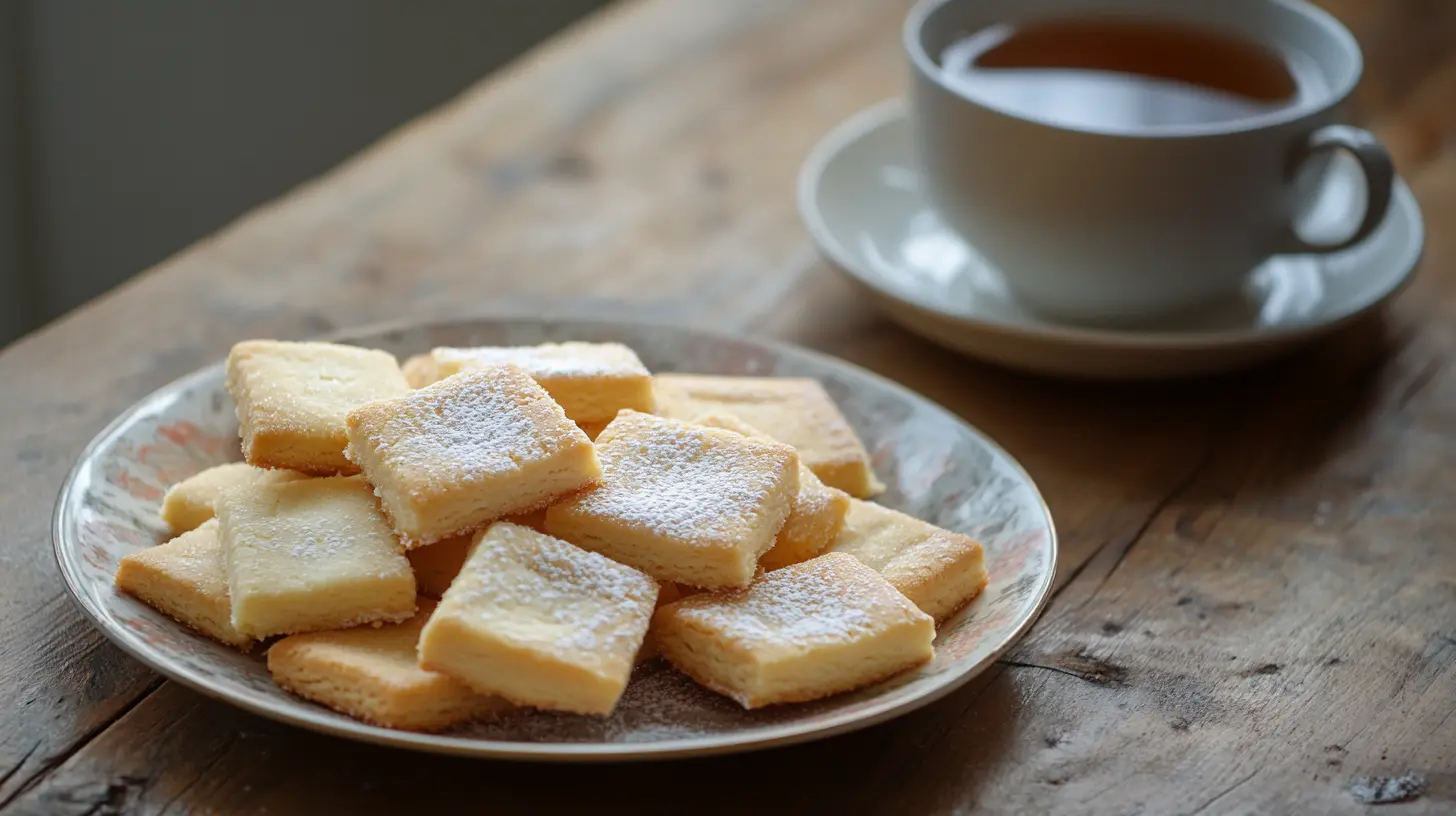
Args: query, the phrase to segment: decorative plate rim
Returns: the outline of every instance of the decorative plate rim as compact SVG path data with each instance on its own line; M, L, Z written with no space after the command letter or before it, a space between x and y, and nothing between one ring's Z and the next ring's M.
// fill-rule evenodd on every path
M641 743L518 742L396 730L328 716L332 713L301 701L295 708L272 704L220 689L189 667L154 654L135 635L109 623L81 589L81 579L63 553L64 532L75 511L74 495L91 480L87 471L96 454L135 420L190 384L215 376L225 363L219 361L190 372L151 391L105 425L78 454L59 491L51 523L52 553L71 599L108 640L150 669L199 693L267 718L317 732L388 746L442 754L485 758L578 763L671 759L749 751L804 742L846 733L887 721L942 699L980 674L1026 635L1045 609L1055 582L1059 541L1051 511L1034 480L1017 459L978 428L937 403L896 382L843 359L791 343L648 319L601 317L546 313L535 316L484 314L426 320L404 319L367 324L329 333L318 339L339 342L408 331L477 324L540 324L569 321L585 324L683 331L735 343L757 345L778 354L798 355L870 382L904 400L923 405L955 423L1010 466L1034 496L1044 525L1047 566L1033 590L1034 600L998 646L976 662L944 676L919 694L893 703L867 703L865 708L836 713L825 722L794 721L758 727L749 732L673 738Z

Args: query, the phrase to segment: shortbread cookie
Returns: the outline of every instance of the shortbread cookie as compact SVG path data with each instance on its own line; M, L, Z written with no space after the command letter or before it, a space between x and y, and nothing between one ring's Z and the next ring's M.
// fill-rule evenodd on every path
M524 705L589 714L609 714L625 688L637 653L644 640L659 589L651 578L629 567L528 528L499 521L480 533L469 558L423 631L419 644L421 667L454 676L479 692L496 694Z
M287 468L311 474L357 473L359 468L344 457L347 439L344 420L349 411L365 403L406 393L410 388L394 357L386 352L326 343L255 340L235 344L228 358L226 385L236 404L245 461L258 467Z
M441 598L465 562L474 538L473 533L447 538L429 545L409 549L406 554L414 573L418 594L435 599Z
M506 515L528 512L595 483L601 474L594 445L540 386L516 365L508 364L459 374L393 399L374 402L348 414L349 457L361 466L407 547L411 548L467 532Z
M399 624L292 635L270 646L267 656L268 669L279 686L296 695L372 724L403 730L436 731L493 714L511 707L503 698L479 694L452 677L418 668L417 646L420 633L435 607L434 601L421 597L417 602L419 610L412 618Z
M759 566L765 570L773 570L810 559L822 553L833 543L841 528L851 500L843 491L825 486L815 474L801 460L799 471L799 489L793 504L793 510L778 534L774 546L759 559ZM694 423L734 431L750 437L769 440L769 437L733 415L719 412L696 418Z
M728 412L774 439L794 447L802 460L825 484L862 498L877 494L884 489L873 474L866 450L850 425L818 381L810 379L735 377L683 374L659 374L655 379L659 415L686 420L714 412Z
M549 533L647 572L655 578L711 588L744 586L753 579L761 555L768 551L789 513L798 490L798 461L792 449L782 444L753 439L725 430L699 426L625 410L597 438L603 473L601 484L547 508L546 529Z
M227 490L217 498L219 533L225 554L232 624L239 632L255 637L344 628L370 622L398 622L414 615L416 588L410 565L368 485L359 477L329 477L276 484L248 485Z
M160 513L162 519L176 536L195 528L214 517L214 504L218 493L222 490L241 485L261 483L276 483L306 478L304 474L290 470L258 468L244 463L230 463L206 469L173 485L165 494Z
M870 502L854 500L832 550L850 554L881 574L925 612L939 621L957 611L981 592L988 583L981 544L967 536L948 531L907 515Z
M623 408L651 413L655 404L651 375L632 349L619 343L566 342L516 347L438 348L432 352L433 374L437 381L465 370L486 368L505 363L516 363L535 379L563 408L570 419L582 424L606 424Z
M747 708L812 700L865 686L931 660L935 633L933 621L876 573L851 556L831 553L766 574L746 589L734 592L702 593L665 606L654 615L654 644L677 668L701 684L731 698Z
M401 371L411 388L420 388L432 384L440 379L432 355L427 354L411 356L401 366Z
M216 519L208 521L170 541L122 558L115 576L116 585L161 612L213 639L246 652L252 647L255 639L239 632L232 624L224 558Z

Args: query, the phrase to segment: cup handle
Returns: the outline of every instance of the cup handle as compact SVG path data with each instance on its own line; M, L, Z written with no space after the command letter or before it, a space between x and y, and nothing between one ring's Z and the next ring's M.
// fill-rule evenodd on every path
M1336 124L1322 127L1310 133L1302 144L1298 145L1287 165L1286 178L1292 181L1301 166L1314 155L1327 151L1344 150L1356 159L1361 169L1366 189L1366 207L1359 226L1345 239L1328 244L1312 243L1299 236L1292 227L1287 229L1277 252L1281 254L1328 254L1343 251L1367 239L1382 222L1389 208L1395 173L1391 157L1384 145L1370 132L1353 126Z

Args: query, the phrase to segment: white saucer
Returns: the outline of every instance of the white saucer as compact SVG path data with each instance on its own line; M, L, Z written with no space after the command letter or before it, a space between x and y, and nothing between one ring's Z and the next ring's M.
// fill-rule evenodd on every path
M1410 280L1422 253L1424 230L1418 205L1406 184L1397 179L1388 217L1368 242L1342 253L1323 256L1278 256L1252 272L1242 295L1178 320L1140 330L1114 330L1063 325L1029 312L1008 294L1002 274L941 223L922 193L903 102L891 100L861 112L830 132L812 151L800 173L798 196L802 219L823 253L877 299L892 318L910 330L957 351L1000 364L1041 373L1092 378L1146 379L1201 375L1227 371L1278 356L1327 334L1384 304ZM1333 173L1320 202L1303 220L1304 231L1330 232L1363 207L1363 189L1355 169Z

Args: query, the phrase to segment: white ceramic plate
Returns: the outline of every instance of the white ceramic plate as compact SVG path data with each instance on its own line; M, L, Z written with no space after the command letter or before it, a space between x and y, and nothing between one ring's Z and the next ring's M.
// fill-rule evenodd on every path
M746 712L727 699L701 689L659 660L640 666L615 713L605 718L527 712L441 734L417 734L370 726L288 695L271 682L260 650L246 656L200 636L115 589L111 579L120 558L166 539L157 513L166 486L207 467L239 458L237 426L220 362L166 386L122 414L85 449L61 492L54 520L54 551L69 590L89 617L118 646L167 677L257 714L344 737L413 749L477 756L581 761L656 758L746 750L822 737L870 725L926 704L954 690L992 662L1030 627L1050 591L1056 559L1056 537L1048 511L1026 473L1002 449L947 411L889 381L843 362L802 349L682 328L631 323L488 319L475 321L363 331L336 339L405 356L443 345L521 345L570 339L626 342L656 371L814 377L822 382L866 442L879 475L889 486L882 502L983 541L991 580L984 595L941 626L934 663L869 688L823 701Z
M1057 323L1025 309L1007 292L1003 274L941 222L922 192L904 103L893 99L857 114L824 137L805 162L799 180L799 208L806 227L824 254L875 298L892 318L912 331L953 350L1003 365L1059 376L1142 379L1195 376L1231 370L1276 357L1325 336L1385 303L1409 281L1422 254L1424 231L1419 207L1407 185L1397 178L1389 215L1368 241L1344 252L1325 256L1278 256L1250 273L1243 292L1220 304L1135 331L1078 327ZM1337 161L1318 200L1301 221L1303 231L1323 237L1345 233L1349 218L1363 211L1364 188L1352 163Z

